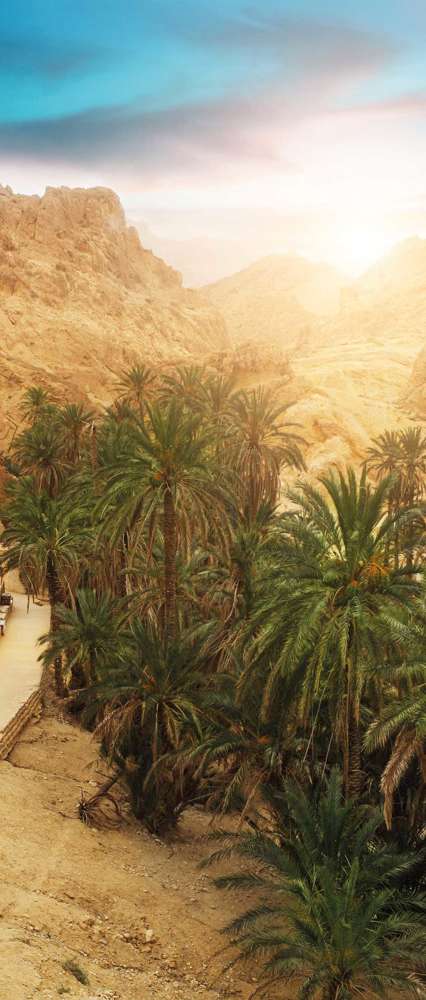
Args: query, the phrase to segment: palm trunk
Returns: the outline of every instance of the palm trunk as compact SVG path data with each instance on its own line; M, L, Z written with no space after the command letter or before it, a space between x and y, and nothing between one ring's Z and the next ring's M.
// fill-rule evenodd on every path
M349 729L349 752L347 797L358 799L361 795L363 783L361 745L361 737L359 720L353 706L352 705Z
M361 746L361 738L359 721L355 714L353 705L349 704L344 723L343 744L343 780L346 799L352 798L357 800L362 793L363 780Z
M92 471L95 472L97 468L98 464L97 443L97 432L96 427L93 423L91 430L90 447L91 461Z
M54 560L51 554L48 558L46 578L51 611L50 630L53 634L56 628L56 609L60 599L60 585ZM63 699L66 693L65 687L63 681L61 656L55 657L54 666L55 686L56 694Z
M357 799L361 794L363 782L361 746L361 738L359 718L359 707L354 690L356 671L356 657L348 659L346 666L346 686L345 705L343 723L343 779L346 799L352 798Z
M163 511L164 551L164 625L166 642L174 639L176 634L176 613L177 579L176 561L177 545L177 524L174 498L170 486L166 484L164 496Z

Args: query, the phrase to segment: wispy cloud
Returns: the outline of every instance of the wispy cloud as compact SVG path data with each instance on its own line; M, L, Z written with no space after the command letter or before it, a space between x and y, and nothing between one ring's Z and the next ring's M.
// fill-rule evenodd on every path
M286 17L261 15L249 9L244 17L223 19L206 35L201 35L201 25L180 26L180 34L197 46L226 49L229 59L243 53L248 67L256 55L268 70L257 74L255 66L244 88L238 87L221 98L194 99L174 104L170 94L168 107L150 111L139 99L119 106L93 107L76 114L67 114L0 124L0 146L10 154L46 160L101 165L107 157L110 165L121 165L124 174L139 171L145 179L154 172L175 177L182 171L187 175L239 170L244 162L248 170L269 161L290 172L301 168L286 153L289 131L304 119L335 106L336 97L349 96L353 84L374 74L396 54L393 42L344 25L332 25ZM53 77L72 69L76 72L89 61L99 58L99 50L82 49L54 55L46 49L33 58L44 75ZM25 57L25 48L13 47L8 56L11 66Z

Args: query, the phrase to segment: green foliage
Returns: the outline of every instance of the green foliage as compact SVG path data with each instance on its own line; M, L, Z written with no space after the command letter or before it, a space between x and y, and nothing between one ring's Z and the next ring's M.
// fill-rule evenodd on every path
M379 997L404 994L423 995L422 977L426 975L426 894L404 890L403 881L415 864L414 856L395 853L378 839L381 815L342 799L341 777L334 771L323 795L316 801L305 795L299 787L286 784L281 795L270 796L275 821L272 835L261 831L221 835L222 845L210 859L210 863L236 857L242 860L242 868L235 874L223 875L214 881L222 888L254 892L254 904L231 923L226 930L243 958L258 956L263 964L263 976L260 992L267 996L272 985L293 982L299 998L335 998L341 1000L356 995Z
M189 804L238 815L240 832L223 848L254 862L254 869L224 880L229 887L253 890L253 911L236 922L232 931L244 953L268 956L268 977L297 977L301 997L343 998L368 988L372 997L417 988L420 898L412 902L422 880L426 793L424 511L426 441L420 428L385 433L371 443L362 472L350 468L323 475L316 483L304 476L303 429L292 425L278 390L239 388L235 378L190 364L164 374L137 363L120 375L117 398L105 412L93 412L80 402L57 403L43 388L31 387L23 398L24 429L15 439L6 459L10 475L1 504L3 569L17 568L28 594L49 597L52 627L42 639L41 661L48 672L53 666L57 694L99 738L102 752L127 782L135 815L152 831L163 833L174 827ZM302 476L283 501L281 477ZM342 769L343 796L335 765Z

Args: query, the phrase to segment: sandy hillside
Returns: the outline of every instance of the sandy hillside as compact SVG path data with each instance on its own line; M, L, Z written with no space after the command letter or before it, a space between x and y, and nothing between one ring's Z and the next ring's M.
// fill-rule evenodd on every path
M89 795L103 779L104 770L97 771L96 748L89 734L51 716L28 726L9 760L0 764L0 869L2 888L0 932L1 971L0 1000L55 1000L59 995L99 1000L192 1000L196 997L214 1000L224 997L247 998L255 987L252 971L222 973L226 957L215 954L225 943L217 931L233 914L234 900L211 885L209 876L198 868L206 849L201 840L208 826L208 817L195 810L188 814L175 838L166 843L150 836L130 818L120 830L95 830L85 827L75 815L82 786ZM72 959L89 978L89 985L82 985L62 966Z

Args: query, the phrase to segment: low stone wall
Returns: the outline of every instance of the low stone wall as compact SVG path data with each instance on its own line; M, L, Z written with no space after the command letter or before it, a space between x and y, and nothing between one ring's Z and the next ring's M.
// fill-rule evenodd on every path
M42 705L42 697L41 690L37 688L30 696L2 731L0 734L0 760L5 759L9 754L13 748L20 734L26 725L41 711Z

